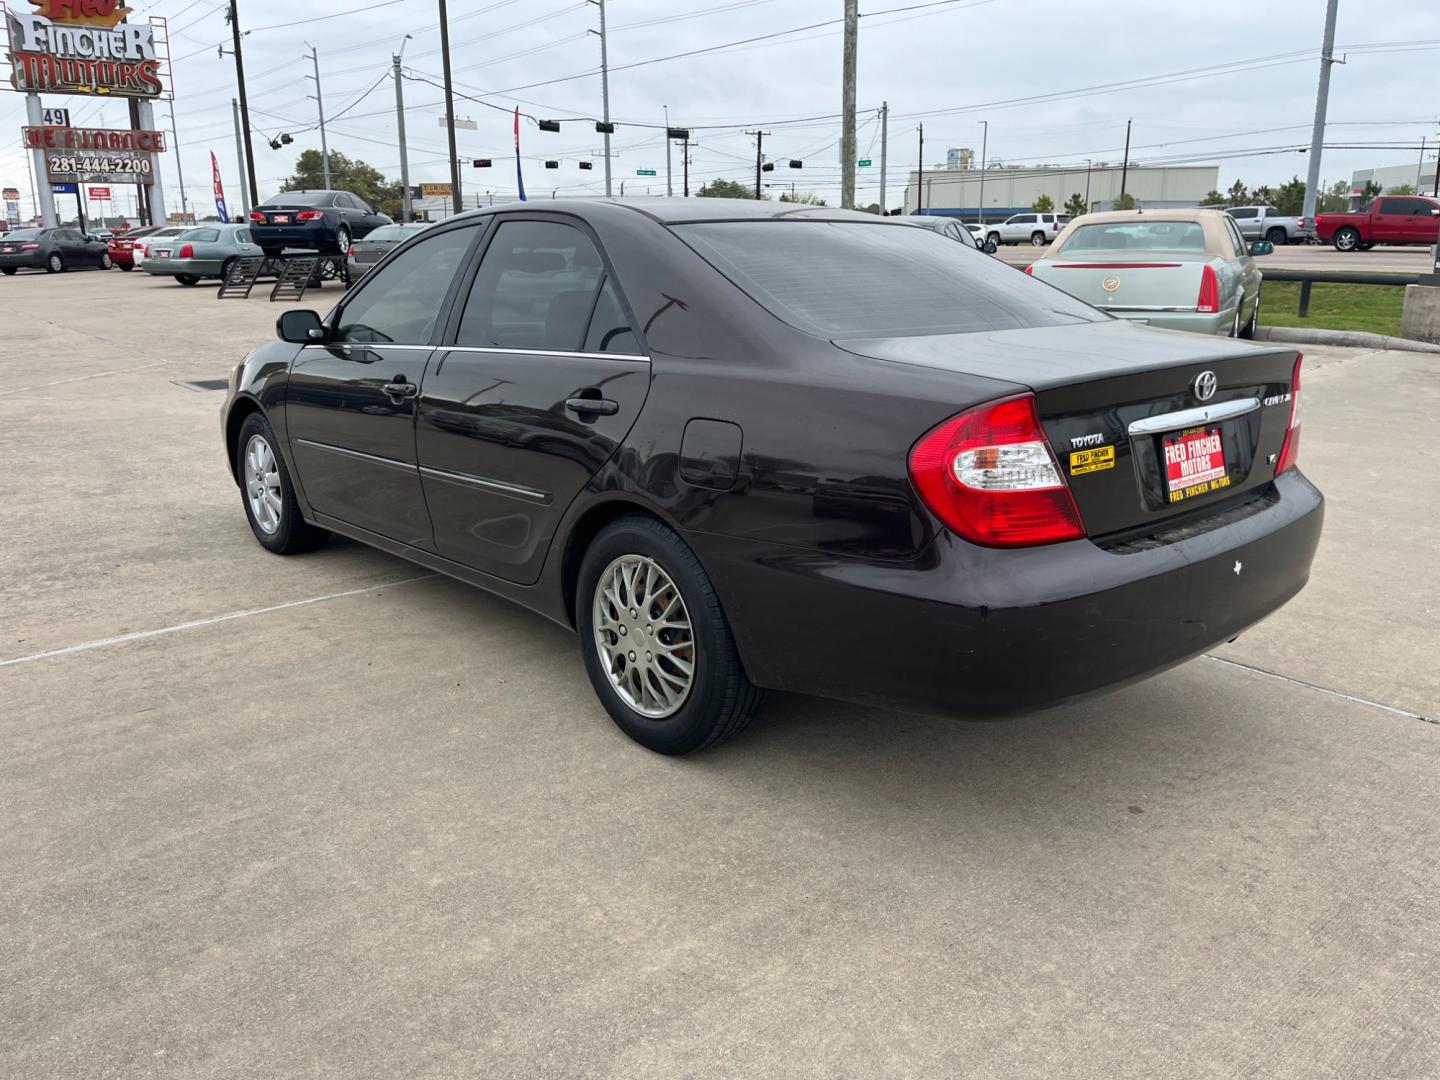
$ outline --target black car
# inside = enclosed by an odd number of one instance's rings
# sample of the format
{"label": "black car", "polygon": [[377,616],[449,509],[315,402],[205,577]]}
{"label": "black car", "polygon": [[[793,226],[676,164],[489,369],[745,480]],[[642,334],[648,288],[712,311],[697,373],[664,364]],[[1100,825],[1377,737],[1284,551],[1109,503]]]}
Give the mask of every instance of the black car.
{"label": "black car", "polygon": [[375,229],[391,223],[390,218],[351,192],[321,190],[283,192],[251,212],[249,216],[254,242],[261,247],[267,256],[278,256],[284,249],[304,249],[345,256],[353,239],[364,237]]}
{"label": "black car", "polygon": [[662,753],[686,753],[739,731],[770,688],[967,717],[1028,711],[1132,682],[1204,652],[1274,611],[1305,585],[1322,526],[1323,498],[1297,468],[1300,357],[1294,350],[1156,330],[1115,319],[944,236],[852,212],[744,201],[658,199],[517,205],[456,216],[407,241],[325,317],[295,309],[279,317],[279,336],[236,366],[221,419],[224,442],[254,536],[272,553],[302,552],[336,531],[509,598],[579,632],[585,666],[602,703],[628,735]]}
{"label": "black car", "polygon": [[76,229],[60,228],[30,228],[12,231],[0,237],[0,272],[7,276],[13,275],[20,269],[36,269],[56,273],[83,266],[109,270],[113,264],[105,241],[88,236]]}

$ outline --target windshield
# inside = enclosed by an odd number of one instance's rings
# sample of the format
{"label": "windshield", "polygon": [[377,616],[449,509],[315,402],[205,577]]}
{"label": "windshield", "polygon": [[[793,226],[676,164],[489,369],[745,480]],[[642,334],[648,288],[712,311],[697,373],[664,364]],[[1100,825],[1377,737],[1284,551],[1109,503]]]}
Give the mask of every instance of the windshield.
{"label": "windshield", "polygon": [[1059,249],[1059,253],[1070,254],[1087,251],[1144,250],[1151,251],[1192,252],[1203,253],[1206,249],[1203,225],[1196,222],[1153,220],[1140,222],[1080,225]]}
{"label": "windshield", "polygon": [[781,220],[707,223],[674,226],[674,232],[748,295],[781,320],[801,330],[825,338],[887,337],[973,332],[1100,321],[1105,317],[1090,307],[948,237],[919,228],[897,228],[879,223]]}
{"label": "windshield", "polygon": [[265,205],[269,206],[292,207],[334,206],[335,194],[331,192],[301,193],[282,193],[276,196]]}

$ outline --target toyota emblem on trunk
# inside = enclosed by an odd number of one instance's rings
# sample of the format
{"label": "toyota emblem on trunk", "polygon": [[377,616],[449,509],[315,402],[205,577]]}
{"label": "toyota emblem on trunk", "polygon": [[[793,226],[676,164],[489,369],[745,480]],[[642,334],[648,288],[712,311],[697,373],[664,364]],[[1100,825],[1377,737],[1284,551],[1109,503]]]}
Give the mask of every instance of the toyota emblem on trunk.
{"label": "toyota emblem on trunk", "polygon": [[1197,400],[1202,402],[1207,401],[1215,394],[1218,383],[1216,375],[1210,371],[1205,371],[1196,376],[1193,383],[1193,391]]}

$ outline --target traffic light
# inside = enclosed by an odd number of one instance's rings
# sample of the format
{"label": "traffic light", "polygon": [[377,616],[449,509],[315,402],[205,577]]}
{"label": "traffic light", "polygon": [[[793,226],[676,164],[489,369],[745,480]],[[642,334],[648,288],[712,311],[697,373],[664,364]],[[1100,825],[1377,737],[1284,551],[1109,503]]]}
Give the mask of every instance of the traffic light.
{"label": "traffic light", "polygon": [[773,172],[775,167],[774,162],[765,162],[762,166],[762,172]]}
{"label": "traffic light", "polygon": [[667,136],[670,140],[687,141],[691,132],[687,129],[671,127],[667,129]]}
{"label": "traffic light", "polygon": [[580,169],[585,170],[589,170],[593,169],[593,161],[580,161],[578,164]]}
{"label": "traffic light", "polygon": [[538,124],[540,131],[553,132],[557,133],[561,130],[559,121],[551,120],[539,120]]}
{"label": "traffic light", "polygon": [[804,166],[802,160],[792,159],[787,163],[790,169],[800,169]]}
{"label": "traffic light", "polygon": [[473,168],[491,168],[493,163],[491,159],[486,158],[484,159],[473,159]]}
{"label": "traffic light", "polygon": [[544,168],[549,169],[559,169],[559,164],[558,160],[546,160],[544,163]]}
{"label": "traffic light", "polygon": [[611,122],[597,121],[595,125],[596,132],[600,134],[613,134],[615,130],[615,124]]}

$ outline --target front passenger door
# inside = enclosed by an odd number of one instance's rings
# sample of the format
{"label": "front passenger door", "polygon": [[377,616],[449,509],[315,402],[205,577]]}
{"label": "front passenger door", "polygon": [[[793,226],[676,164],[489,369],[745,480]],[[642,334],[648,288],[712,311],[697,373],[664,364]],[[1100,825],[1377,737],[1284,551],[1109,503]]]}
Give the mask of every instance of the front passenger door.
{"label": "front passenger door", "polygon": [[415,451],[415,409],[430,354],[480,228],[472,222],[431,234],[378,272],[368,276],[346,297],[331,320],[327,343],[303,346],[291,366],[285,405],[292,459],[308,502],[315,511],[366,531],[421,549],[434,550],[433,536],[421,486]]}

